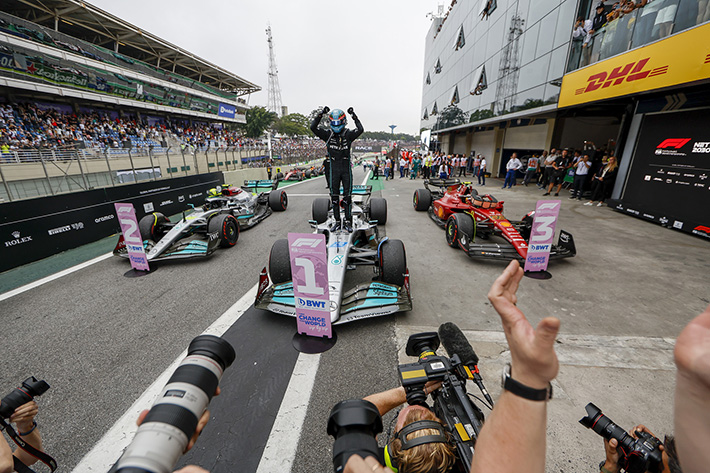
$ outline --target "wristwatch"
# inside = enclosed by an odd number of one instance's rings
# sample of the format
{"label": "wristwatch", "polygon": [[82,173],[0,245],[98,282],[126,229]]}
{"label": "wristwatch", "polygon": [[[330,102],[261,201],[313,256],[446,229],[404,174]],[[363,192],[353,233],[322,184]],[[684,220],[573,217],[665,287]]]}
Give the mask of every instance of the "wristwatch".
{"label": "wristwatch", "polygon": [[511,366],[509,362],[503,369],[502,380],[502,387],[513,394],[526,399],[536,401],[545,401],[552,398],[552,386],[549,382],[547,388],[543,389],[535,389],[525,385],[515,380],[511,376]]}

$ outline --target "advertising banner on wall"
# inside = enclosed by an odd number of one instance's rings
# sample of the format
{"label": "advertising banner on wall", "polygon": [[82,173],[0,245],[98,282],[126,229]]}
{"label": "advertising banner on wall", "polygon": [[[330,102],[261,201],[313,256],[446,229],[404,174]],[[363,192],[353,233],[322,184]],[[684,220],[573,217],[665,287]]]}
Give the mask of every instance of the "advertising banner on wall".
{"label": "advertising banner on wall", "polygon": [[155,211],[170,216],[189,209],[189,204],[200,205],[204,204],[207,190],[223,183],[223,176],[221,172],[146,182],[5,203],[0,204],[0,272],[20,266],[119,233],[120,229],[114,206],[115,202],[125,202],[133,205],[138,220],[147,214]]}
{"label": "advertising banner on wall", "polygon": [[710,239],[710,128],[708,109],[652,115],[644,118],[622,197],[616,205],[617,210],[670,227]]}
{"label": "advertising banner on wall", "polygon": [[220,103],[219,106],[218,112],[218,116],[222,117],[233,118],[235,117],[236,110],[235,106],[222,103]]}
{"label": "advertising banner on wall", "polygon": [[326,240],[324,234],[311,234],[289,233],[288,236],[293,286],[297,320],[297,333],[318,337],[332,338],[330,310]]}

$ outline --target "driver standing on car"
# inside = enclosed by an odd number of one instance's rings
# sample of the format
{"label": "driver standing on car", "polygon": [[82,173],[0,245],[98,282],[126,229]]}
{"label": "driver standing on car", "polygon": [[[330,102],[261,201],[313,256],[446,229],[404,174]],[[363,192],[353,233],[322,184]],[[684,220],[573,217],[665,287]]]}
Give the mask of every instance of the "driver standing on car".
{"label": "driver standing on car", "polygon": [[[331,229],[332,233],[341,229],[352,233],[352,204],[351,197],[352,185],[351,148],[352,142],[364,132],[364,128],[351,107],[347,110],[356,124],[357,130],[347,130],[345,127],[347,120],[345,113],[339,109],[330,110],[326,105],[313,120],[310,127],[314,134],[326,142],[329,165],[329,186],[335,223]],[[319,129],[318,126],[322,118],[327,112],[330,125],[330,130]],[[340,207],[340,189],[341,183],[343,190],[343,201],[345,212],[345,220],[341,224]]]}

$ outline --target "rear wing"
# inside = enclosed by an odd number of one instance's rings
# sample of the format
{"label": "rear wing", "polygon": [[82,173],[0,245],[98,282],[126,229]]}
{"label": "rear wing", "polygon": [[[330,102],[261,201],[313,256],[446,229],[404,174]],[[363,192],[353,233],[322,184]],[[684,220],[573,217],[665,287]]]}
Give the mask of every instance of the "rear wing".
{"label": "rear wing", "polygon": [[278,180],[244,180],[244,184],[242,188],[249,191],[256,192],[260,189],[264,189],[275,190],[278,186]]}
{"label": "rear wing", "polygon": [[461,184],[461,182],[458,178],[452,179],[447,179],[434,178],[430,179],[424,180],[424,184],[427,189],[429,189],[429,185],[440,188],[448,187],[453,186],[457,186]]}

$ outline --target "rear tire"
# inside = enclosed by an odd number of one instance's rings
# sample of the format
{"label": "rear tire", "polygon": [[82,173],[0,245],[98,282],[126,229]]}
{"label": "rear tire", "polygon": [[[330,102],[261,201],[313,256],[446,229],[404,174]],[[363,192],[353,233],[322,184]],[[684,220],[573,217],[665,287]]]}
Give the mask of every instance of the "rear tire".
{"label": "rear tire", "polygon": [[142,241],[151,240],[157,243],[166,233],[161,227],[161,225],[170,221],[161,213],[157,212],[145,216],[138,222],[139,230]]}
{"label": "rear tire", "polygon": [[448,245],[453,248],[458,248],[458,242],[462,235],[466,235],[469,241],[473,240],[475,232],[475,223],[470,215],[462,213],[454,213],[447,219],[445,231],[446,239]]}
{"label": "rear tire", "polygon": [[371,198],[370,203],[370,219],[377,220],[377,225],[382,225],[386,224],[387,218],[387,201],[383,198]]}
{"label": "rear tire", "polygon": [[428,209],[431,205],[432,201],[432,197],[431,192],[427,189],[417,189],[413,196],[413,206],[415,210],[419,211],[423,211]]}
{"label": "rear tire", "polygon": [[310,170],[309,170],[305,172],[305,177],[306,179],[310,179],[312,175]]}
{"label": "rear tire", "polygon": [[269,206],[273,211],[286,211],[288,204],[288,200],[286,192],[282,189],[280,190],[275,190],[270,192],[268,196],[268,200]]}
{"label": "rear tire", "polygon": [[403,242],[400,240],[387,240],[381,245],[380,254],[380,268],[382,281],[386,283],[396,285],[400,287],[404,285],[405,274],[407,270],[406,258],[406,254]]}
{"label": "rear tire", "polygon": [[326,198],[317,198],[313,200],[312,207],[312,219],[316,221],[318,224],[322,224],[327,220],[328,216],[328,212],[330,209],[331,201]]}
{"label": "rear tire", "polygon": [[285,175],[281,172],[279,172],[276,174],[276,178],[278,182],[279,181],[283,180],[284,176]]}
{"label": "rear tire", "polygon": [[208,224],[208,233],[217,233],[220,241],[219,246],[223,248],[232,247],[236,245],[239,237],[239,227],[237,219],[232,214],[220,214],[211,218]]}
{"label": "rear tire", "polygon": [[287,282],[292,279],[288,239],[279,239],[274,242],[271,249],[269,259],[269,273],[274,284],[279,284]]}

